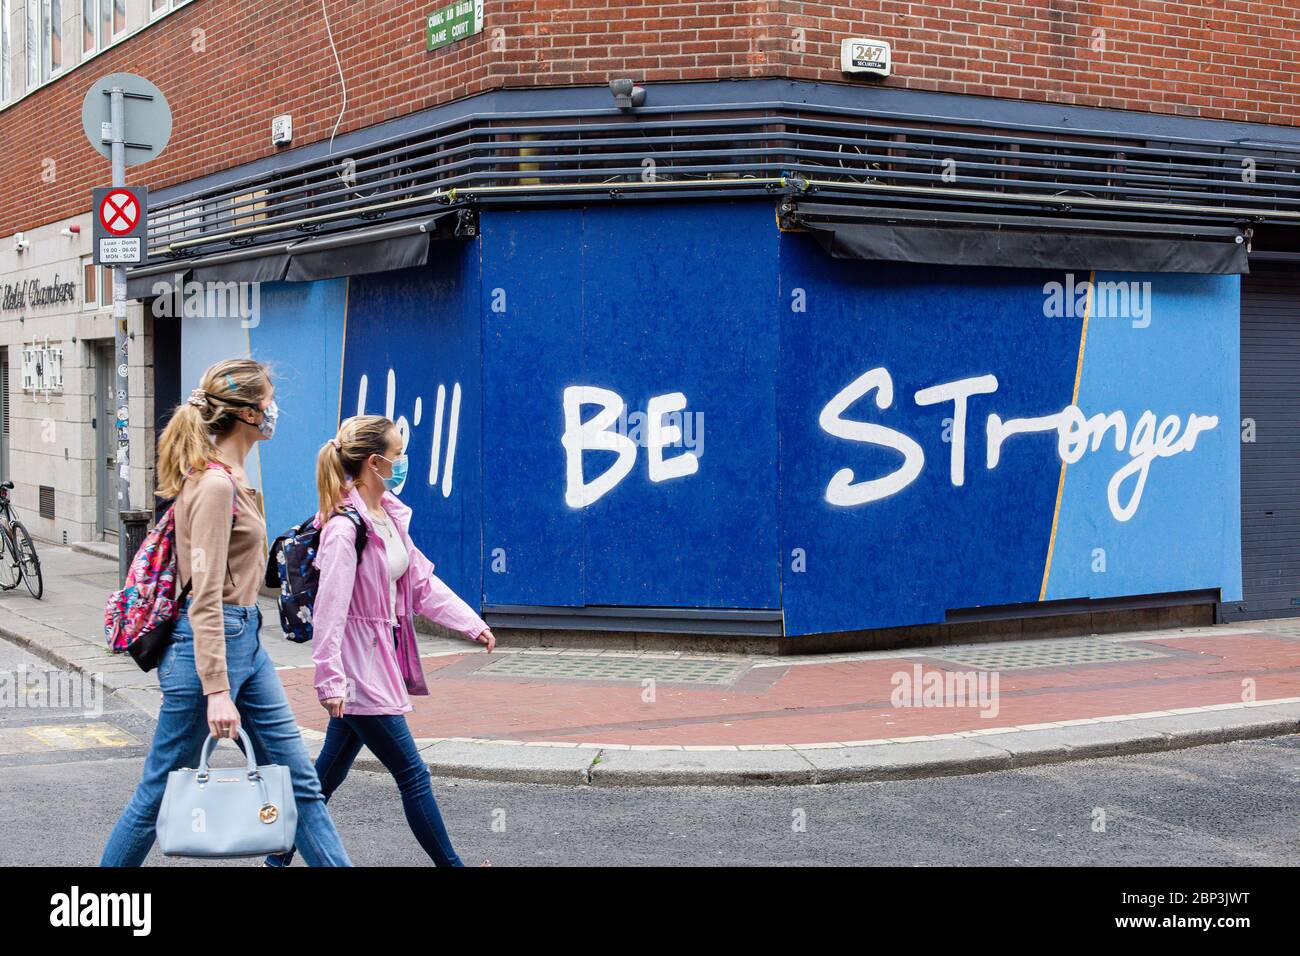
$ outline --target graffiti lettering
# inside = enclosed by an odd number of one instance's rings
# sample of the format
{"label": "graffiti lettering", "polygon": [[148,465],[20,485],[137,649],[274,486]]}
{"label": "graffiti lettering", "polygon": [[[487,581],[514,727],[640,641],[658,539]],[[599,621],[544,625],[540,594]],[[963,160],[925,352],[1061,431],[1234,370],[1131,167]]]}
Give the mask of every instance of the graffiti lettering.
{"label": "graffiti lettering", "polygon": [[[590,505],[616,487],[631,471],[637,456],[637,443],[612,427],[625,415],[625,401],[615,391],[595,386],[570,386],[563,391],[563,409],[565,426],[562,441],[566,454],[566,480],[565,501],[570,507],[579,508]],[[674,392],[652,397],[647,404],[646,419],[649,481],[656,483],[693,474],[699,469],[698,455],[687,452],[665,459],[663,449],[681,441],[681,430],[678,426],[664,423],[665,416],[686,409],[687,399],[682,392]],[[613,463],[591,482],[583,479],[583,455],[585,451],[609,451],[618,455]],[[599,405],[602,409],[586,421],[582,421],[581,410],[583,405]]]}
{"label": "graffiti lettering", "polygon": [[[1131,460],[1113,474],[1108,485],[1107,502],[1114,519],[1121,522],[1130,520],[1137,512],[1153,461],[1194,450],[1199,433],[1216,428],[1219,417],[1189,413],[1185,419],[1172,413],[1159,421],[1152,410],[1143,410],[1130,434],[1124,411],[1087,416],[1073,403],[1052,415],[1004,420],[996,414],[989,414],[986,421],[986,469],[996,469],[1004,442],[1013,435],[1052,431],[1057,432],[1057,454],[1067,465],[1079,461],[1087,451],[1097,452],[1110,431],[1117,451],[1128,451]],[[907,435],[888,427],[844,418],[845,411],[860,398],[874,390],[876,407],[887,410],[893,403],[893,382],[888,370],[880,366],[865,373],[829,400],[818,418],[822,429],[835,437],[877,445],[901,453],[904,461],[896,470],[880,478],[855,482],[853,469],[843,468],[831,476],[824,498],[833,505],[848,507],[880,500],[902,491],[918,477],[925,463],[922,447]],[[918,407],[953,401],[950,478],[954,487],[964,484],[965,434],[969,396],[996,392],[999,383],[994,375],[982,375],[920,389],[913,396]],[[1120,501],[1124,484],[1130,478],[1136,478],[1127,502]]]}

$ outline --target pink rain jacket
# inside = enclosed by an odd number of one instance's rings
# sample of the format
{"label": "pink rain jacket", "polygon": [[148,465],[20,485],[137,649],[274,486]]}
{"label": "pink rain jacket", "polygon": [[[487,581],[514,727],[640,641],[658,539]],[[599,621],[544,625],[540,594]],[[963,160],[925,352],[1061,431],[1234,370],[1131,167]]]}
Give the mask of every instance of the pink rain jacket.
{"label": "pink rain jacket", "polygon": [[389,492],[380,501],[407,548],[409,558],[408,571],[397,581],[396,600],[398,631],[396,642],[388,613],[389,591],[388,566],[383,537],[375,531],[364,502],[354,488],[345,499],[360,515],[368,530],[367,543],[358,563],[355,549],[356,527],[346,516],[336,515],[325,523],[315,564],[320,570],[320,583],[313,611],[313,657],[318,698],[345,698],[344,712],[358,715],[399,714],[413,710],[407,693],[426,696],[429,692],[419,661],[412,616],[419,614],[473,641],[488,625],[433,573],[433,565],[413,544],[408,533],[411,510]]}

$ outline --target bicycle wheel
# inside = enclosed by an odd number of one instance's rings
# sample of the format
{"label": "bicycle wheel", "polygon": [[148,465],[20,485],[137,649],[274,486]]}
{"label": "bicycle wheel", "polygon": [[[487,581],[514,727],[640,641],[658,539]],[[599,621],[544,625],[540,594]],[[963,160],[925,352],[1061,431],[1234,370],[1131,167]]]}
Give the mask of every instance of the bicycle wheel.
{"label": "bicycle wheel", "polygon": [[39,559],[32,538],[23,524],[19,521],[14,521],[12,528],[14,541],[23,579],[33,597],[39,600],[43,593],[43,581]]}
{"label": "bicycle wheel", "polygon": [[20,582],[21,576],[21,569],[15,543],[11,534],[7,527],[0,525],[0,591],[6,591],[16,588]]}

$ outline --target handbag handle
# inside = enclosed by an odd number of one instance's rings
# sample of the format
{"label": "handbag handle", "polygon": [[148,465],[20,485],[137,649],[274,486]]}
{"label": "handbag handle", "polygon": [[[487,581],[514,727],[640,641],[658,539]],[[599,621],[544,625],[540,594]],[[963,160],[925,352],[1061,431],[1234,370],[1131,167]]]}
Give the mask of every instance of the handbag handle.
{"label": "handbag handle", "polygon": [[[208,762],[211,751],[222,738],[215,737],[208,735],[202,748],[197,778],[198,782],[206,782],[209,775],[209,769]],[[246,758],[246,769],[251,780],[261,777],[256,767],[254,750],[250,739],[242,727],[239,727],[239,734],[243,744]]]}

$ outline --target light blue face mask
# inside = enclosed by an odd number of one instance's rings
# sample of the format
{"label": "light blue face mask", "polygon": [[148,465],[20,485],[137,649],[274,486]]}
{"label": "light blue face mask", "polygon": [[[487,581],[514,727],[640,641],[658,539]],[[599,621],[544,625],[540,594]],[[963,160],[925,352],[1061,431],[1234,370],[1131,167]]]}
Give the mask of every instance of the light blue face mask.
{"label": "light blue face mask", "polygon": [[[408,459],[406,455],[401,455],[396,460],[392,460],[392,475],[388,477],[380,476],[386,489],[391,492],[402,486],[406,479],[408,471]],[[384,461],[391,461],[384,456],[379,455]]]}
{"label": "light blue face mask", "polygon": [[278,416],[278,407],[273,399],[268,406],[263,411],[263,419],[257,426],[262,435],[268,440],[273,437]]}

